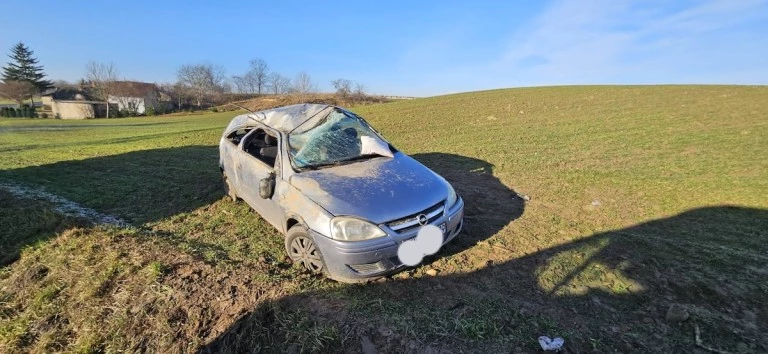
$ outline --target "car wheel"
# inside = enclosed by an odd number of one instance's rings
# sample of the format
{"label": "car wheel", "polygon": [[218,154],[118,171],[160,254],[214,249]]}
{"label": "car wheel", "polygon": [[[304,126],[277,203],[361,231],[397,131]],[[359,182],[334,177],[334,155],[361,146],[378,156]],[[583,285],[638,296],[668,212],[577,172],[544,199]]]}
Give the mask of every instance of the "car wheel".
{"label": "car wheel", "polygon": [[231,183],[226,174],[227,173],[222,173],[224,187],[226,195],[233,201],[237,201],[239,199],[235,191],[232,187]]}
{"label": "car wheel", "polygon": [[294,225],[288,232],[285,239],[285,247],[289,256],[294,263],[300,263],[306,269],[314,273],[324,273],[326,269],[322,255],[320,251],[317,247],[312,238],[304,227],[300,225]]}

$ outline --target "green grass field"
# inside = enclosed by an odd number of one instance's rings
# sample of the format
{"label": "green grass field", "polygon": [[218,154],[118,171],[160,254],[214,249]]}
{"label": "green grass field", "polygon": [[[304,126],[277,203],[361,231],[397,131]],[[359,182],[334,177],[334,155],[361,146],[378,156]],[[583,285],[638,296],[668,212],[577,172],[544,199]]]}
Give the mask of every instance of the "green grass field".
{"label": "green grass field", "polygon": [[[700,86],[586,86],[510,89],[458,94],[354,108],[399,148],[450,180],[466,202],[466,229],[457,239],[423,264],[384,281],[363,285],[338,284],[303,272],[287,261],[279,234],[245,205],[224,199],[218,168],[217,141],[233,113],[82,121],[0,119],[0,182],[39,187],[104,213],[114,214],[132,223],[130,227],[90,226],[79,219],[58,214],[47,201],[18,198],[0,187],[0,352],[112,351],[189,352],[245,351],[358,352],[368,344],[383,352],[467,351],[504,352],[536,352],[538,336],[564,337],[567,352],[695,352],[707,347],[734,352],[768,352],[768,117],[768,87]],[[683,307],[688,317],[684,322],[665,318],[670,306]],[[525,203],[516,194],[531,196]]]}

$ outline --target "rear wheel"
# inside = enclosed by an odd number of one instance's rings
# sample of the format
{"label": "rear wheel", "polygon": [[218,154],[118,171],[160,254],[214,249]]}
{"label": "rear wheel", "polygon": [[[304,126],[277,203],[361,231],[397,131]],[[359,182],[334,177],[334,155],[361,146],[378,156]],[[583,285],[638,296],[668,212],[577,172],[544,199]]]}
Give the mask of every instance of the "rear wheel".
{"label": "rear wheel", "polygon": [[226,195],[233,201],[237,201],[238,197],[233,187],[232,186],[230,181],[226,173],[222,173],[224,187]]}
{"label": "rear wheel", "polygon": [[326,269],[322,255],[313,240],[311,236],[303,226],[299,225],[294,225],[288,232],[285,239],[285,247],[289,256],[294,263],[299,263],[306,269],[313,273],[324,273]]}

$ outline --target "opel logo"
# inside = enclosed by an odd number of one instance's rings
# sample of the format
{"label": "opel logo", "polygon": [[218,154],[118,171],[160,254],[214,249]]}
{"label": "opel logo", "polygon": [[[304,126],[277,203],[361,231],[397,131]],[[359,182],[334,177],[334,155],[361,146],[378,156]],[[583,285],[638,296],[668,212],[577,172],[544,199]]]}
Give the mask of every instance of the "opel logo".
{"label": "opel logo", "polygon": [[417,216],[417,220],[419,224],[419,225],[423,226],[427,224],[428,223],[428,219],[426,215],[424,214],[420,214]]}

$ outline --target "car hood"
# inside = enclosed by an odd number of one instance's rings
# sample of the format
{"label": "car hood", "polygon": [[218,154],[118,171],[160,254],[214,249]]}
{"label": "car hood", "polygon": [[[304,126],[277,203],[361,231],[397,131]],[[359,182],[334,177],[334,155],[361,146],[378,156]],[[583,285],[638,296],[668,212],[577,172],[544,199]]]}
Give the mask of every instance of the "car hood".
{"label": "car hood", "polygon": [[290,180],[291,184],[316,203],[335,216],[342,215],[359,217],[378,224],[394,220],[423,211],[446,198],[450,187],[444,179],[414,159],[398,151],[393,158],[379,157],[350,164],[293,174]]}

